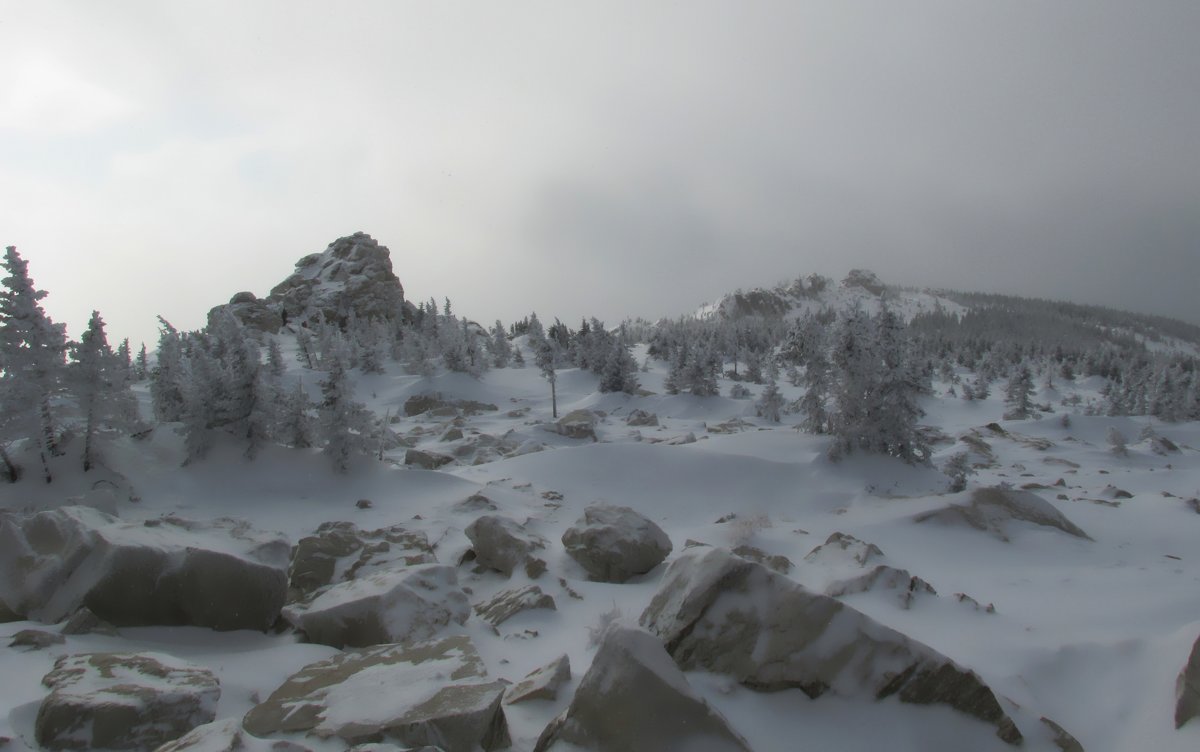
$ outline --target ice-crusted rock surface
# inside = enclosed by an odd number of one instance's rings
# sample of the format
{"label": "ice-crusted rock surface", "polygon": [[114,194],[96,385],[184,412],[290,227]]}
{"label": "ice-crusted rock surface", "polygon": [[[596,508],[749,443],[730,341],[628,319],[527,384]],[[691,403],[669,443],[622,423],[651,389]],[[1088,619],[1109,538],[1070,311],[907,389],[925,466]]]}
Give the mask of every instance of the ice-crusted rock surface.
{"label": "ice-crusted rock surface", "polygon": [[157,653],[90,653],[65,656],[57,660],[53,670],[44,677],[43,684],[51,691],[39,707],[35,729],[37,742],[49,750],[128,749],[152,749],[214,720],[220,692],[219,684],[211,671],[170,656]]}
{"label": "ice-crusted rock surface", "polygon": [[380,570],[437,562],[436,557],[425,534],[396,525],[369,531],[360,530],[354,523],[346,521],[325,522],[311,535],[300,539],[293,552],[289,575],[289,602],[307,600],[328,586],[355,579]]}
{"label": "ice-crusted rock surface", "polygon": [[431,641],[384,645],[345,652],[305,667],[287,679],[268,699],[250,710],[243,719],[244,730],[257,737],[301,733],[319,739],[337,739],[349,745],[379,741],[409,746],[434,745],[448,752],[503,749],[511,744],[501,703],[506,684],[488,679],[485,665],[467,636],[455,636]]}
{"label": "ice-crusted rock surface", "polygon": [[929,647],[879,623],[829,596],[811,592],[780,574],[719,549],[700,547],[686,551],[670,565],[655,596],[640,618],[643,626],[660,638],[681,669],[725,673],[749,688],[769,691],[797,687],[814,699],[828,692],[839,695],[883,698],[895,695],[903,702],[918,704],[943,704],[996,726],[998,736],[1008,742],[1019,743],[1022,735],[988,686],[977,675]]}

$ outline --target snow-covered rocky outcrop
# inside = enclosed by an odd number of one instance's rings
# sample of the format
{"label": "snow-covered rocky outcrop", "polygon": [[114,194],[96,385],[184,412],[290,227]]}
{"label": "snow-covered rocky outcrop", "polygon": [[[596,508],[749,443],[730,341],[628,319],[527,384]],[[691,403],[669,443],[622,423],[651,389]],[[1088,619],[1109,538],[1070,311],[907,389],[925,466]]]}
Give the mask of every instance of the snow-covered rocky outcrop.
{"label": "snow-covered rocky outcrop", "polygon": [[228,304],[214,308],[209,317],[226,308],[246,326],[272,334],[288,323],[299,325],[321,316],[328,322],[343,326],[351,316],[361,320],[399,321],[406,316],[407,305],[402,284],[393,271],[389,250],[366,233],[357,232],[333,241],[323,252],[306,255],[298,261],[294,272],[271,290],[267,297],[261,299],[249,292],[240,292],[233,296]]}

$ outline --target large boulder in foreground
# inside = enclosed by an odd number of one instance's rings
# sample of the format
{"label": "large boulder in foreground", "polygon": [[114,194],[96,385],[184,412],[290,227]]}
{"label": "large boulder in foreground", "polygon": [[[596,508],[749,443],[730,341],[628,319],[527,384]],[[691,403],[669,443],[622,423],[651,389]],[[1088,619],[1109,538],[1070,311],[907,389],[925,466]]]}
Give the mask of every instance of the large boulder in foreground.
{"label": "large boulder in foreground", "polygon": [[827,692],[842,696],[897,697],[904,703],[945,705],[996,726],[998,737],[1015,745],[1023,738],[990,689],[978,676],[925,645],[879,623],[829,596],[812,592],[784,576],[720,549],[696,548],[685,552],[669,567],[654,598],[642,615],[641,624],[660,638],[680,668],[727,674],[748,688],[769,691],[798,688],[814,699]]}
{"label": "large boulder in foreground", "polygon": [[658,752],[750,752],[747,743],[728,726],[727,722],[698,695],[655,637],[640,630],[615,627],[609,629],[589,669],[582,679],[569,707],[547,727],[537,742],[535,752],[549,751],[561,742],[570,749],[590,750],[594,752],[628,752],[632,750],[654,750]]}
{"label": "large boulder in foreground", "polygon": [[467,596],[459,587],[455,569],[445,565],[430,564],[376,573],[328,588],[310,602],[293,604],[283,609],[283,617],[306,635],[310,641],[338,648],[357,647],[428,639],[450,623],[464,624],[471,612]]}
{"label": "large boulder in foreground", "polygon": [[368,531],[361,530],[351,521],[324,522],[313,535],[302,538],[293,551],[289,575],[289,602],[307,600],[330,585],[352,580],[380,570],[437,562],[436,557],[424,533],[407,529],[399,525]]}
{"label": "large boulder in foreground", "polygon": [[944,508],[920,514],[913,518],[918,522],[934,521],[942,524],[964,526],[989,532],[1005,542],[1009,541],[1009,529],[1011,521],[1020,521],[1055,529],[1072,536],[1091,541],[1091,537],[1071,521],[1050,503],[1031,491],[1000,487],[978,489],[973,492],[967,505],[952,504]]}
{"label": "large boulder in foreground", "polygon": [[1176,693],[1177,701],[1175,715],[1175,722],[1176,728],[1180,728],[1190,720],[1200,715],[1200,637],[1198,637],[1192,648],[1188,661],[1179,675],[1177,681]]}
{"label": "large boulder in foreground", "polygon": [[281,535],[253,530],[247,523],[226,518],[202,523],[171,517],[131,524],[87,507],[64,507],[34,514],[0,514],[0,598],[13,611],[46,623],[58,622],[85,606],[100,619],[116,626],[198,626],[221,630],[250,629],[265,631],[273,625],[285,601],[290,544]]}
{"label": "large boulder in foreground", "polygon": [[65,656],[56,661],[54,669],[43,678],[43,684],[51,690],[39,708],[35,724],[35,733],[39,745],[48,750],[86,750],[96,748],[139,750],[151,749],[184,735],[196,727],[214,720],[220,692],[218,681],[208,670],[166,655],[154,653],[91,653]]}
{"label": "large boulder in foreground", "polygon": [[592,579],[601,582],[622,583],[637,575],[644,574],[660,564],[672,552],[672,544],[666,533],[652,521],[628,507],[597,503],[587,507],[582,518],[564,532],[562,541],[568,554],[586,570]]}
{"label": "large boulder in foreground", "polygon": [[545,569],[545,562],[533,556],[534,552],[546,549],[546,540],[540,536],[527,530],[514,520],[497,515],[485,515],[476,519],[466,528],[465,533],[472,545],[478,564],[508,576],[518,567],[524,567],[531,576]]}
{"label": "large boulder in foreground", "polygon": [[432,745],[449,752],[503,749],[511,744],[501,704],[506,685],[499,681],[489,681],[483,662],[467,636],[455,636],[433,641],[379,646],[342,653],[306,666],[286,680],[266,701],[251,709],[243,719],[244,730],[257,737],[301,733],[317,739],[338,740],[347,745],[383,742],[409,746]]}

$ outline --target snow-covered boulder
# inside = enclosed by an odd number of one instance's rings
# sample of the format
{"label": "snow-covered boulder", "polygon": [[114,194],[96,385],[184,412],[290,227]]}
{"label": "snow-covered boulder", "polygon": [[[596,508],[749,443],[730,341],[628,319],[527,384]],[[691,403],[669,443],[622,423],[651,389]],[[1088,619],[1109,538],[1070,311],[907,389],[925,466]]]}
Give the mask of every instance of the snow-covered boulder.
{"label": "snow-covered boulder", "polygon": [[403,287],[393,271],[389,250],[365,233],[357,232],[331,242],[324,252],[311,254],[300,259],[291,275],[271,290],[268,301],[280,310],[287,323],[302,323],[323,316],[326,321],[343,327],[352,313],[360,321],[372,320],[398,321],[404,316],[406,309]]}
{"label": "snow-covered boulder", "polygon": [[438,453],[417,449],[408,449],[405,456],[405,464],[428,470],[435,470],[450,463],[454,462],[454,458],[450,456]]}
{"label": "snow-covered boulder", "polygon": [[793,566],[791,560],[782,555],[771,555],[757,547],[746,544],[741,544],[732,549],[732,553],[743,558],[759,563],[781,574],[788,575]]}
{"label": "snow-covered boulder", "polygon": [[1200,636],[1194,644],[1187,662],[1177,678],[1176,695],[1175,726],[1179,728],[1192,719],[1200,715]]}
{"label": "snow-covered boulder", "polygon": [[768,691],[797,687],[814,699],[827,692],[843,696],[865,696],[880,699],[895,695],[903,702],[918,704],[943,704],[996,726],[999,738],[1016,745],[1023,738],[990,689],[978,676],[930,648],[825,595],[810,592],[792,580],[721,549],[698,547],[685,552],[670,565],[655,596],[640,618],[642,625],[660,638],[681,669],[725,673],[749,688]]}
{"label": "snow-covered boulder", "polygon": [[[514,520],[497,515],[484,515],[476,519],[464,530],[475,552],[477,562],[482,566],[499,572],[509,577],[517,567],[524,567],[529,571],[531,559],[539,561],[532,553],[546,548],[546,542],[544,538],[527,530]],[[544,570],[544,563],[533,565],[534,571]]]}
{"label": "snow-covered boulder", "polygon": [[304,601],[326,586],[354,579],[379,570],[436,562],[436,557],[424,532],[409,530],[400,525],[364,532],[351,522],[339,521],[323,523],[313,535],[302,538],[293,551],[289,575],[289,602]]}
{"label": "snow-covered boulder", "polygon": [[874,544],[863,541],[851,535],[839,532],[833,532],[824,543],[816,547],[805,556],[805,561],[811,564],[822,564],[830,566],[836,566],[852,562],[859,567],[865,567],[869,561],[883,558],[884,554],[880,548]]}
{"label": "snow-covered boulder", "polygon": [[212,308],[207,316],[210,325],[226,310],[248,329],[271,334],[277,333],[283,324],[283,320],[280,307],[265,300],[260,300],[252,292],[241,292],[234,295],[228,304]]}
{"label": "snow-covered boulder", "polygon": [[660,425],[658,415],[639,409],[635,409],[626,417],[626,424],[635,427],[656,427]]}
{"label": "snow-covered boulder", "polygon": [[651,635],[637,629],[614,627],[608,630],[591,666],[582,679],[569,707],[544,730],[535,747],[535,752],[542,752],[556,748],[592,750],[596,752],[624,752],[630,750],[654,750],[658,752],[689,752],[696,749],[711,752],[749,752],[749,746],[689,685],[686,678],[663,648],[661,643]]}
{"label": "snow-covered boulder", "polygon": [[49,750],[83,750],[97,748],[142,750],[154,748],[214,720],[220,692],[218,681],[211,671],[167,655],[155,653],[90,653],[65,656],[56,661],[54,669],[43,678],[43,684],[51,690],[39,707],[35,725],[35,734],[39,745]]}
{"label": "snow-covered boulder", "polygon": [[596,440],[595,427],[599,421],[599,415],[592,411],[585,409],[576,409],[559,418],[557,422],[544,425],[545,429],[570,439],[585,439]]}
{"label": "snow-covered boulder", "polygon": [[243,719],[244,730],[257,737],[302,733],[318,739],[336,739],[348,745],[372,742],[383,742],[409,746],[434,745],[448,752],[503,749],[511,744],[501,704],[506,684],[488,680],[485,665],[467,636],[455,636],[433,641],[386,645],[346,652],[304,667],[285,681],[268,699],[250,710]]}
{"label": "snow-covered boulder", "polygon": [[537,699],[556,700],[560,688],[571,679],[571,671],[569,657],[564,654],[548,664],[536,669],[506,691],[504,704],[515,704]]}
{"label": "snow-covered boulder", "polygon": [[1019,521],[1056,529],[1069,535],[1091,541],[1091,537],[1067,518],[1050,503],[1031,491],[1000,487],[978,489],[972,492],[968,505],[952,504],[944,508],[920,514],[913,518],[918,522],[932,521],[949,525],[964,525],[991,533],[1003,541],[1009,541],[1009,522]]}
{"label": "snow-covered boulder", "polygon": [[289,605],[282,612],[285,619],[304,633],[310,641],[338,648],[366,646],[427,639],[452,623],[463,624],[471,613],[466,594],[459,587],[455,569],[447,565],[428,564],[391,571],[381,571],[329,587],[311,601]]}
{"label": "snow-covered boulder", "polygon": [[644,574],[660,564],[672,552],[672,544],[668,536],[658,525],[629,507],[595,503],[587,507],[582,518],[564,532],[562,541],[568,554],[585,569],[594,581],[622,583],[637,575]]}
{"label": "snow-covered boulder", "polygon": [[[216,721],[198,726],[184,735],[157,748],[154,752],[229,752],[242,751],[249,752],[255,748],[248,744],[247,734],[242,729],[240,719],[232,718]],[[298,752],[289,748],[288,752]]]}
{"label": "snow-covered boulder", "polygon": [[495,627],[524,611],[541,609],[556,610],[556,604],[552,596],[546,593],[537,585],[528,585],[521,588],[504,590],[494,596],[487,601],[476,606],[475,611],[484,620]]}
{"label": "snow-covered boulder", "polygon": [[65,643],[65,637],[58,633],[35,629],[24,629],[14,633],[8,647],[28,648],[38,650]]}
{"label": "snow-covered boulder", "polygon": [[896,591],[903,608],[909,608],[915,599],[924,594],[936,596],[937,592],[928,582],[919,577],[912,575],[906,570],[881,564],[862,574],[828,584],[824,592],[831,597],[840,597],[864,592],[884,590]]}
{"label": "snow-covered boulder", "polygon": [[188,625],[224,630],[245,629],[268,630],[276,620],[286,597],[289,544],[281,535],[253,530],[246,522],[224,519],[199,523],[171,517],[134,524],[86,507],[67,507],[29,515],[0,514],[0,598],[16,612],[47,623],[60,621],[86,605],[98,618],[117,626]]}

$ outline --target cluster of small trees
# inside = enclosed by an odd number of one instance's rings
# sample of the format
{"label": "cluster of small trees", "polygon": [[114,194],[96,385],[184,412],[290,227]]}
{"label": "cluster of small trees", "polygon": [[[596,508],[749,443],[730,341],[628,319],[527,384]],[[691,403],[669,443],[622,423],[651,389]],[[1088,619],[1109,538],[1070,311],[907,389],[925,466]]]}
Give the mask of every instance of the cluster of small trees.
{"label": "cluster of small trees", "polygon": [[136,364],[132,361],[127,340],[115,352],[108,343],[103,318],[95,311],[78,342],[68,342],[63,324],[52,322],[40,303],[47,293],[36,288],[28,273],[28,264],[11,245],[6,250],[2,266],[7,274],[0,289],[0,471],[10,483],[18,480],[25,470],[9,448],[22,439],[32,444],[45,482],[54,480],[53,458],[64,456],[71,441],[80,433],[79,460],[84,471],[92,469],[98,460],[100,435],[110,431],[132,433],[142,429],[130,383],[145,375],[146,359],[144,348]]}

